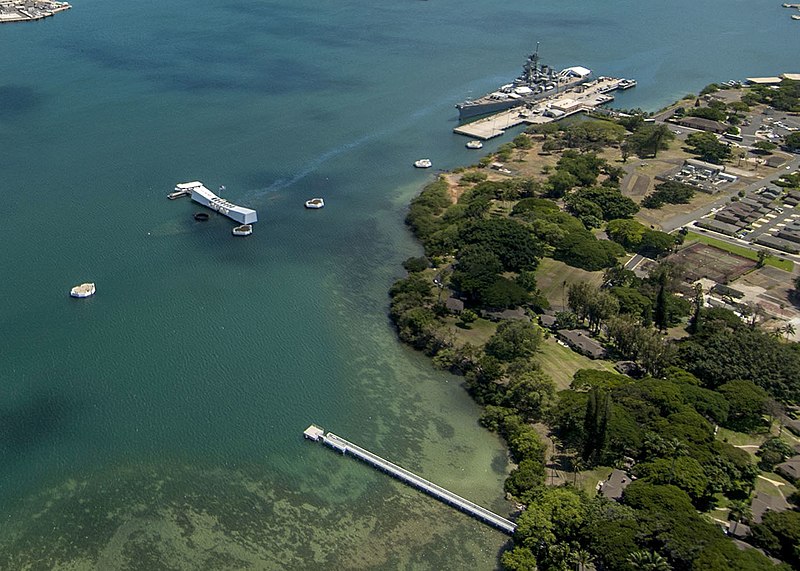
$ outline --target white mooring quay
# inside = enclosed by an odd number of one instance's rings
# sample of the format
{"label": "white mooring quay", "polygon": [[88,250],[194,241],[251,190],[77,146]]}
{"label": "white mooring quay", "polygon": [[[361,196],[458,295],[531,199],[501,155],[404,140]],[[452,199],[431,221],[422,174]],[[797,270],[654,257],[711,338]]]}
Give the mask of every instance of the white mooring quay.
{"label": "white mooring quay", "polygon": [[328,446],[340,452],[344,455],[348,453],[358,459],[422,491],[435,498],[472,516],[510,535],[514,533],[516,524],[505,518],[425,479],[389,461],[330,432],[326,434],[323,429],[315,425],[311,425],[303,432],[306,438],[316,441],[321,441]]}
{"label": "white mooring quay", "polygon": [[176,185],[174,194],[182,192],[187,193],[191,193],[192,200],[200,204],[218,212],[242,224],[252,224],[257,222],[257,212],[252,209],[236,205],[218,196],[208,189],[202,182],[194,181]]}

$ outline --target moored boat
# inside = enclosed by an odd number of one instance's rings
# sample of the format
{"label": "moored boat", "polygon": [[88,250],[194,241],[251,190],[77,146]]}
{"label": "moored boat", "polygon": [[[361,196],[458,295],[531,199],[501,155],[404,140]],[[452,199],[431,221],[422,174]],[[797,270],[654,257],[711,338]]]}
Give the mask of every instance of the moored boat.
{"label": "moored boat", "polygon": [[470,140],[470,141],[466,143],[466,147],[470,149],[480,149],[483,147],[483,143],[479,140]]}
{"label": "moored boat", "polygon": [[73,287],[70,291],[70,296],[76,298],[86,298],[91,296],[95,294],[96,288],[94,283],[84,283]]}
{"label": "moored boat", "polygon": [[250,224],[245,224],[243,225],[237,226],[232,229],[232,234],[236,236],[250,236],[253,232],[253,226]]}
{"label": "moored boat", "polygon": [[427,158],[423,158],[414,162],[414,166],[417,168],[429,168],[433,165],[432,164],[431,160]]}
{"label": "moored boat", "polygon": [[306,209],[319,209],[324,207],[324,200],[321,198],[314,198],[307,200],[304,204]]}

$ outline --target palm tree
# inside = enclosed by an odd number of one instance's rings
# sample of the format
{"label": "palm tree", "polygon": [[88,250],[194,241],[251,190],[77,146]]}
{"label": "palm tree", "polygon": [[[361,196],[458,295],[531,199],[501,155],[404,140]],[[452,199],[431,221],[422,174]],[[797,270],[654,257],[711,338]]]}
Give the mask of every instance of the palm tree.
{"label": "palm tree", "polygon": [[581,457],[577,455],[571,459],[573,474],[573,486],[576,486],[577,478],[579,472],[586,469],[587,464]]}
{"label": "palm tree", "polygon": [[732,534],[735,534],[739,523],[743,521],[748,521],[752,517],[752,513],[747,502],[743,500],[735,500],[730,503],[729,510],[729,519],[733,521],[734,525],[731,531]]}
{"label": "palm tree", "polygon": [[631,554],[628,560],[636,571],[671,571],[672,568],[664,557],[655,552],[645,551],[636,551]]}
{"label": "palm tree", "polygon": [[670,485],[674,477],[675,469],[675,464],[678,457],[688,453],[688,449],[686,445],[676,438],[671,438],[664,443],[666,452],[672,459],[670,477],[668,483]]}
{"label": "palm tree", "polygon": [[594,560],[592,554],[585,550],[580,548],[572,553],[573,560],[576,565],[576,571],[586,571],[586,567]]}
{"label": "palm tree", "polygon": [[790,322],[789,322],[782,328],[782,332],[785,336],[786,334],[787,339],[790,338],[795,335],[796,331],[795,326]]}

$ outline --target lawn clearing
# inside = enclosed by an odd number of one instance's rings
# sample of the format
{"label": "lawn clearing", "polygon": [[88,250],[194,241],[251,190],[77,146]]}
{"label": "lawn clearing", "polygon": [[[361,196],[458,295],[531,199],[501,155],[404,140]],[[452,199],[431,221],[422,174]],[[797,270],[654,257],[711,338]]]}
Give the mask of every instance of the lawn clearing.
{"label": "lawn clearing", "polygon": [[447,317],[444,322],[451,328],[454,334],[456,345],[461,346],[469,343],[475,346],[483,346],[496,330],[498,324],[488,320],[480,318],[470,324],[469,328],[463,328],[458,326],[459,318],[455,317]]}
{"label": "lawn clearing", "polygon": [[[575,487],[585,492],[590,497],[594,497],[597,493],[597,486],[599,482],[607,479],[613,471],[613,467],[601,467],[588,471],[579,472],[575,482]],[[569,482],[572,483],[573,473],[569,472],[566,476]]]}
{"label": "lawn clearing", "polygon": [[591,272],[569,266],[565,263],[548,258],[543,258],[540,262],[536,272],[537,286],[550,303],[553,308],[563,308],[566,302],[566,293],[570,284],[584,282],[599,286],[602,282],[603,271]]}
{"label": "lawn clearing", "polygon": [[535,358],[544,372],[552,378],[558,390],[568,389],[574,374],[578,369],[592,369],[605,370],[614,372],[613,364],[607,361],[599,360],[593,360],[557,343],[553,336],[543,341],[539,352]]}

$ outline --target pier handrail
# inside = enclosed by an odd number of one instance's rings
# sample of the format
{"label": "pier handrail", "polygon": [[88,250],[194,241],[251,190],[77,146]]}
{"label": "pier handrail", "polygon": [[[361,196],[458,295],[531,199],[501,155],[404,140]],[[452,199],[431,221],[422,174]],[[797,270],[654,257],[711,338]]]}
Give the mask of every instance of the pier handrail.
{"label": "pier handrail", "polygon": [[460,508],[509,534],[513,534],[517,525],[505,518],[430,481],[351,442],[328,431],[326,435],[322,436],[323,442],[345,454],[349,452],[356,457],[376,467],[384,469],[392,475],[417,487],[437,498],[451,503]]}

